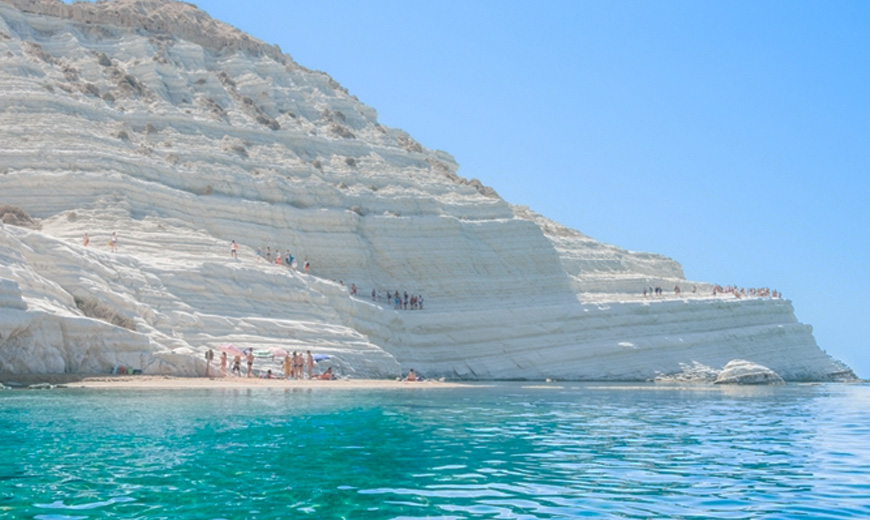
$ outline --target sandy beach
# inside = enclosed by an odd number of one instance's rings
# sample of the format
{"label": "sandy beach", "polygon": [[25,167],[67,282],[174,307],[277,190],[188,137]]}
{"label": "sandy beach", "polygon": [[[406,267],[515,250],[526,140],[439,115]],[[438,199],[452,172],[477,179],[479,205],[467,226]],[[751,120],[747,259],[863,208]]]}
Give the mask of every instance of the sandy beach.
{"label": "sandy beach", "polygon": [[47,384],[72,388],[137,389],[247,389],[251,388],[332,389],[401,389],[424,388],[456,388],[473,386],[467,383],[445,382],[434,380],[411,382],[377,379],[301,380],[268,379],[235,377],[183,377],[144,375],[107,375],[101,374],[85,375],[63,374],[28,375],[14,374],[0,374],[0,383],[13,388],[25,388],[31,385]]}

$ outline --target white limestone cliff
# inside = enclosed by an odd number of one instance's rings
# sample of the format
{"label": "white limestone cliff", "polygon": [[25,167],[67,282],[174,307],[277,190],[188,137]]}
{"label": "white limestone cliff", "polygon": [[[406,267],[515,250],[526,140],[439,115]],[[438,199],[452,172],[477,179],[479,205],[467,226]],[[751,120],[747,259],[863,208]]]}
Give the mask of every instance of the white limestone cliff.
{"label": "white limestone cliff", "polygon": [[[10,216],[0,227],[0,372],[106,372],[120,365],[152,373],[191,375],[204,372],[203,351],[228,344],[261,349],[309,350],[329,355],[337,371],[351,377],[393,377],[411,367],[426,376],[471,379],[646,380],[680,372],[695,363],[720,371],[730,360],[743,359],[769,368],[787,380],[829,380],[854,377],[850,370],[817,347],[810,327],[796,321],[791,303],[780,299],[712,296],[712,284],[686,281],[679,263],[659,255],[631,252],[604,244],[503,200],[492,189],[457,175],[458,165],[447,153],[427,149],[404,132],[379,125],[375,109],[365,106],[324,73],[301,68],[279,50],[212,19],[192,5],[164,0],[124,0],[66,5],[57,0],[0,0],[0,204],[22,209],[37,221]],[[424,295],[424,310],[400,310],[369,297],[372,288]],[[256,261],[255,247],[290,249],[298,262],[296,269]],[[644,286],[695,286],[698,292],[647,300],[639,294]],[[117,253],[106,247],[112,231],[119,234]],[[231,239],[242,245],[237,259],[228,254]],[[300,267],[306,258],[313,266],[307,275]],[[360,289],[356,298],[348,293],[351,282]]]}

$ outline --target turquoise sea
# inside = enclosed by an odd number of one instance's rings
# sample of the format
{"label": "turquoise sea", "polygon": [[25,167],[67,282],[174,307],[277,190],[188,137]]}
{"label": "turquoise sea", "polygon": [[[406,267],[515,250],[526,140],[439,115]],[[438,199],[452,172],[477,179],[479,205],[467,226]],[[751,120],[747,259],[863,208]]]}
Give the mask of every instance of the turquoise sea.
{"label": "turquoise sea", "polygon": [[286,389],[161,391],[60,389],[0,391],[0,518],[45,520],[128,519],[466,519],[673,518],[677,519],[870,518],[870,386],[861,384],[791,385],[772,387],[666,387],[653,385],[501,383],[456,389],[409,385],[401,390]]}

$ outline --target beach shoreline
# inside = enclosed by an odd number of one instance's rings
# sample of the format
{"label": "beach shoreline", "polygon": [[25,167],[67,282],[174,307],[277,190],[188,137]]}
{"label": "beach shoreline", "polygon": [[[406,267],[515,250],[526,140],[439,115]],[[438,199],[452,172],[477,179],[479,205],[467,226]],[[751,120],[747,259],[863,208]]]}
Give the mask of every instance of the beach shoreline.
{"label": "beach shoreline", "polygon": [[409,382],[398,380],[377,379],[295,380],[234,377],[183,377],[163,375],[117,375],[95,374],[0,374],[0,384],[13,388],[27,388],[33,385],[49,385],[73,388],[108,389],[167,389],[176,390],[199,389],[244,389],[263,388],[286,389],[360,389],[457,388],[476,386],[470,383],[446,382],[435,380]]}

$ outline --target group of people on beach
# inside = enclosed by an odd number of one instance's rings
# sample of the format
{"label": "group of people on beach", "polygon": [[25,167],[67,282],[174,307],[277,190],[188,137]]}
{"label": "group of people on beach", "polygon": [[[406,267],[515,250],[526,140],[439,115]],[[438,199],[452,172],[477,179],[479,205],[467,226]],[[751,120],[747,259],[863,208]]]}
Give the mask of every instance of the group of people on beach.
{"label": "group of people on beach", "polygon": [[294,351],[291,355],[285,356],[283,362],[283,371],[286,379],[304,379],[304,367],[307,366],[308,372],[308,378],[311,379],[313,374],[314,359],[309,349],[304,358],[301,352]]}
{"label": "group of people on beach", "polygon": [[[314,373],[315,358],[309,349],[304,353],[295,351],[285,356],[282,363],[283,373],[283,380],[335,380],[336,376],[331,366],[318,375]],[[235,355],[233,359],[230,374],[242,378],[242,359],[246,361],[247,368],[244,377],[251,378],[255,377],[253,367],[255,359],[254,351],[251,347],[243,351],[242,355]],[[220,376],[227,377],[227,368],[230,361],[226,351],[222,351],[219,360]],[[205,377],[214,377],[211,373],[211,366],[215,355],[214,350],[210,349],[205,352],[206,366]],[[412,367],[402,381],[411,382],[424,381]],[[265,379],[280,379],[270,368],[265,371],[261,373],[259,377]]]}
{"label": "group of people on beach", "polygon": [[[284,379],[291,380],[311,379],[328,380],[336,379],[332,367],[328,367],[325,371],[319,374],[314,374],[314,357],[309,349],[304,356],[300,351],[285,355],[282,364]],[[244,357],[246,365],[245,378],[251,378],[255,377],[253,366],[255,361],[254,350],[248,347],[241,355],[234,355],[229,373],[238,377],[242,377],[242,361]],[[221,377],[226,377],[229,360],[227,352],[223,351],[220,356],[219,364]],[[214,351],[210,349],[205,353],[206,365],[206,377],[210,376],[211,363],[214,359]],[[261,372],[260,377],[266,379],[275,379],[279,377],[268,368],[265,372]],[[307,378],[304,372],[307,366]]]}

